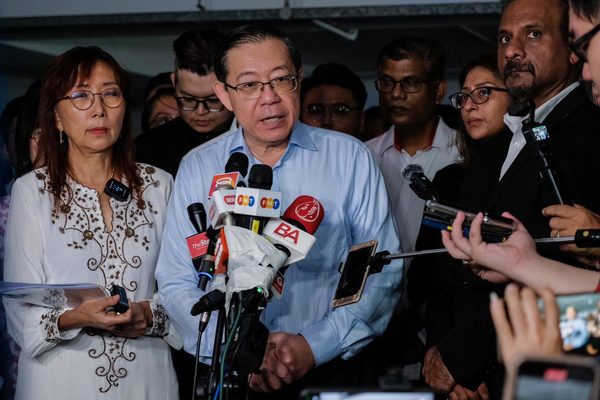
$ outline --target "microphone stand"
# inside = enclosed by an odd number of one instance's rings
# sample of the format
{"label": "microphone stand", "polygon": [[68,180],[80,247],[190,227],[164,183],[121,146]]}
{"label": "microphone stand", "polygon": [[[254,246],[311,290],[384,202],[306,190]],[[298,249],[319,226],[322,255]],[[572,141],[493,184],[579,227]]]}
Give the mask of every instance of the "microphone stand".
{"label": "microphone stand", "polygon": [[[534,239],[534,242],[539,245],[556,245],[575,244],[580,248],[585,248],[600,247],[600,230],[588,229],[576,231],[576,235],[570,237],[542,238]],[[387,265],[391,260],[422,256],[440,254],[449,252],[444,248],[439,248],[405,253],[391,254],[387,251],[378,252],[374,258],[374,264],[380,264]]]}

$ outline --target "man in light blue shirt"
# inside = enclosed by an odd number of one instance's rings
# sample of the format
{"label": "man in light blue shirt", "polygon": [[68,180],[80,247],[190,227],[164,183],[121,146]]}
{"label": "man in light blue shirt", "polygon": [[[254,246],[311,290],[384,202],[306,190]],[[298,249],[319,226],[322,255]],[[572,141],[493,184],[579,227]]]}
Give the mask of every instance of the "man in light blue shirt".
{"label": "man in light blue shirt", "polygon": [[[398,260],[386,266],[380,274],[369,277],[361,302],[333,310],[331,304],[340,275],[337,270],[352,245],[375,239],[379,240],[379,250],[399,251],[399,240],[382,176],[373,157],[364,145],[350,136],[307,126],[297,122],[300,111],[299,78],[302,68],[299,54],[288,39],[273,27],[245,26],[230,32],[222,42],[216,56],[215,71],[219,80],[215,85],[215,92],[228,109],[234,111],[241,127],[193,150],[182,161],[168,209],[167,221],[156,274],[163,304],[183,338],[185,351],[194,354],[196,346],[198,317],[190,317],[190,308],[204,293],[197,288],[197,279],[184,238],[195,233],[187,214],[186,207],[195,202],[206,203],[213,175],[224,171],[225,164],[232,153],[240,151],[248,156],[251,164],[266,164],[273,168],[273,189],[283,193],[281,208],[285,210],[299,195],[310,195],[320,200],[326,216],[315,234],[317,241],[306,259],[290,266],[285,275],[285,286],[282,299],[268,304],[261,317],[270,332],[268,347],[260,375],[251,376],[250,387],[257,391],[270,392],[301,378],[311,370],[339,357],[348,360],[385,329],[400,294],[399,285],[402,274],[402,263]],[[201,353],[206,363],[212,352],[215,317],[202,338]]]}

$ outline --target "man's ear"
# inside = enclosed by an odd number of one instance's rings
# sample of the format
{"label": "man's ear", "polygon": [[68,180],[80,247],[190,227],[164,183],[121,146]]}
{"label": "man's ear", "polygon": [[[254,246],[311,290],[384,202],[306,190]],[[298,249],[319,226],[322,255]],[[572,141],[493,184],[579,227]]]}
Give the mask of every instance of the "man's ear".
{"label": "man's ear", "polygon": [[436,90],[436,104],[441,104],[445,97],[447,90],[447,84],[446,80],[443,80],[438,83]]}
{"label": "man's ear", "polygon": [[222,82],[218,81],[214,82],[213,87],[215,93],[219,99],[225,106],[229,111],[233,111],[231,102],[229,96],[229,92],[225,86],[224,82]]}
{"label": "man's ear", "polygon": [[175,73],[171,73],[170,78],[173,86],[175,89],[176,81],[176,77]]}

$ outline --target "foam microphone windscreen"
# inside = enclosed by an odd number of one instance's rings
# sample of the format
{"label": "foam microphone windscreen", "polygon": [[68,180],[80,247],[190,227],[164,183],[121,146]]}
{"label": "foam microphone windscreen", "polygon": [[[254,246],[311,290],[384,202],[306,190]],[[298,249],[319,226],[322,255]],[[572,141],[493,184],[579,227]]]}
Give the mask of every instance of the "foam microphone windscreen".
{"label": "foam microphone windscreen", "polygon": [[421,165],[417,164],[408,164],[403,168],[402,173],[403,178],[408,181],[411,181],[412,175],[415,173],[424,173],[424,171]]}
{"label": "foam microphone windscreen", "polygon": [[273,182],[273,172],[271,167],[267,165],[261,164],[254,164],[250,170],[248,178],[248,186],[251,188],[270,190]]}
{"label": "foam microphone windscreen", "polygon": [[324,209],[320,202],[312,196],[303,195],[296,198],[292,204],[287,209],[284,214],[282,219],[285,221],[295,221],[301,224],[305,229],[308,234],[313,235],[316,231],[324,217]]}
{"label": "foam microphone windscreen", "polygon": [[243,153],[239,152],[234,152],[230,157],[225,167],[225,173],[235,172],[239,172],[243,176],[245,177],[248,171],[249,161],[247,156]]}

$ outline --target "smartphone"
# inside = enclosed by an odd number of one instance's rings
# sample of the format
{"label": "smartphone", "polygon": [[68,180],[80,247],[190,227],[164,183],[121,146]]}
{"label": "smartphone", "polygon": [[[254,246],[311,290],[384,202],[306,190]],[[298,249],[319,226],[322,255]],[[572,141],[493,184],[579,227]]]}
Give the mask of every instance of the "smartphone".
{"label": "smartphone", "polygon": [[129,308],[129,303],[127,297],[126,291],[124,288],[117,285],[113,285],[110,291],[112,296],[117,295],[117,293],[120,297],[119,301],[112,307],[115,312],[122,314],[126,312]]}
{"label": "smartphone", "polygon": [[437,395],[436,397],[434,393],[422,392],[408,392],[404,393],[376,391],[366,391],[362,392],[358,390],[348,390],[348,389],[337,391],[326,391],[322,390],[304,390],[301,394],[301,398],[304,400],[437,400],[445,398]]}
{"label": "smartphone", "polygon": [[335,308],[355,303],[359,301],[362,295],[367,278],[370,273],[371,263],[376,251],[378,244],[378,240],[372,240],[364,243],[355,245],[351,247],[341,273],[341,277],[331,306]]}
{"label": "smartphone", "polygon": [[517,367],[517,373],[507,379],[504,390],[503,400],[559,400],[570,399],[585,400],[589,399],[598,400],[600,392],[600,366],[592,358],[568,355],[546,358],[524,358]]}
{"label": "smartphone", "polygon": [[[557,296],[556,300],[559,308],[560,316],[560,330],[563,343],[563,350],[568,353],[595,356],[600,354],[600,293],[586,293],[581,294]],[[542,314],[544,314],[542,301],[541,298],[537,304]]]}

